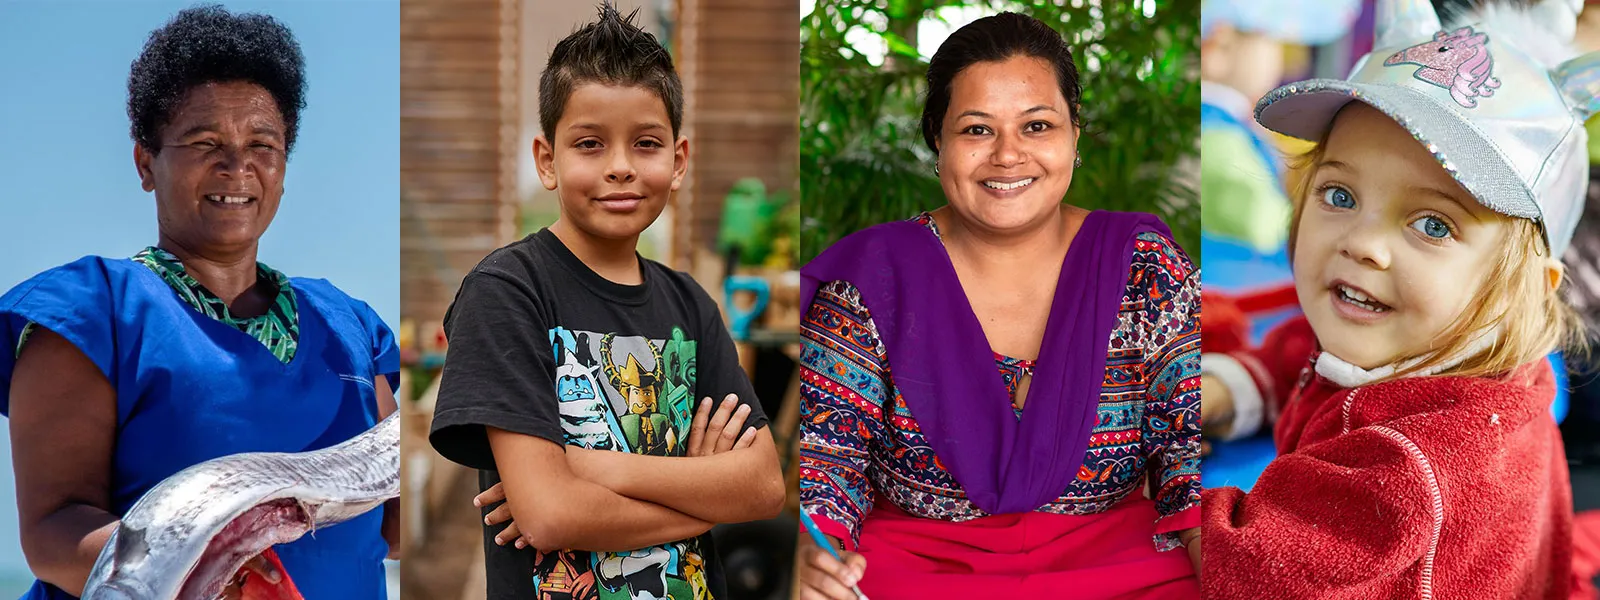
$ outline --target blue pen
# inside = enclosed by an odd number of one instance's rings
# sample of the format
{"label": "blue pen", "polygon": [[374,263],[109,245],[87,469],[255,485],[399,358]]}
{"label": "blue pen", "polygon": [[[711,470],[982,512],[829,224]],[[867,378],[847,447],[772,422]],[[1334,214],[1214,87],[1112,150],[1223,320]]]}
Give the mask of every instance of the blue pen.
{"label": "blue pen", "polygon": [[[803,525],[818,546],[824,548],[836,559],[843,563],[843,559],[836,550],[833,545],[825,536],[805,511],[802,508],[799,512],[801,521]],[[868,600],[867,596],[853,583],[850,587],[860,600]]]}

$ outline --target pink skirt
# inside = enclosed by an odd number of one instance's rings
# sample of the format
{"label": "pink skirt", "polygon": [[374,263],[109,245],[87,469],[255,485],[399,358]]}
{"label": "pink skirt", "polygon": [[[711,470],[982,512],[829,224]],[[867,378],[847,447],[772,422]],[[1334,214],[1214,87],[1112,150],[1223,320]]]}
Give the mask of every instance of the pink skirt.
{"label": "pink skirt", "polygon": [[882,500],[863,522],[858,550],[868,561],[859,588],[873,600],[973,597],[992,598],[1048,598],[1184,600],[1200,598],[1199,584],[1185,550],[1157,551],[1152,540],[1157,513],[1151,500],[1135,496],[1100,514],[1083,516],[1034,513],[991,516],[959,523],[913,516]]}

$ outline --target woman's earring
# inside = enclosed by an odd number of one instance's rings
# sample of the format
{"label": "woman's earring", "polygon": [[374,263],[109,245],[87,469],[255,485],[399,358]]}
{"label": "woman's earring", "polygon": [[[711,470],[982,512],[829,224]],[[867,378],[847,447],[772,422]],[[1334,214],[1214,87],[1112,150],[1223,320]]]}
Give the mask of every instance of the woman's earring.
{"label": "woman's earring", "polygon": [[1076,157],[1075,158],[1074,163],[1074,167],[1077,168],[1082,166],[1082,160],[1081,155]]}
{"label": "woman's earring", "polygon": [[936,162],[933,169],[933,170],[936,177],[940,175],[939,165],[937,161]]}

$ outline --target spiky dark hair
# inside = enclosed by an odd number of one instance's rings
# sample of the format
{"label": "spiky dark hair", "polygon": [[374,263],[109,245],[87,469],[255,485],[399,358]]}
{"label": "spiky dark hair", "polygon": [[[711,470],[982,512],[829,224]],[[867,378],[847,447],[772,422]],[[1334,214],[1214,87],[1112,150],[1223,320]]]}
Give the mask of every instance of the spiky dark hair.
{"label": "spiky dark hair", "polygon": [[140,55],[132,64],[129,75],[127,112],[131,123],[131,138],[151,152],[159,152],[161,129],[172,121],[172,114],[189,90],[196,86],[216,82],[242,81],[260,85],[274,98],[286,128],[286,149],[292,148],[296,135],[300,111],[305,107],[304,59],[299,46],[288,28],[270,16],[259,14],[232,14],[221,6],[207,5],[181,10],[164,26],[151,33]]}
{"label": "spiky dark hair", "polygon": [[636,25],[637,9],[624,18],[609,1],[599,7],[597,20],[580,28],[556,44],[541,75],[539,95],[540,123],[543,133],[553,141],[555,128],[573,91],[583,82],[644,87],[660,96],[667,110],[673,135],[677,136],[681,128],[683,107],[682,85],[668,52],[655,37]]}

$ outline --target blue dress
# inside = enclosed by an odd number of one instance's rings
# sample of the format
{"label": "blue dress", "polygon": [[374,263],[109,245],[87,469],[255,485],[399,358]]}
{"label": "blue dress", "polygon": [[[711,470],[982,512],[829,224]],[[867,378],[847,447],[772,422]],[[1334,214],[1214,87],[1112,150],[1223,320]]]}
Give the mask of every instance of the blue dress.
{"label": "blue dress", "polygon": [[[248,451],[301,452],[328,447],[367,430],[379,420],[374,377],[386,376],[393,390],[398,374],[398,349],[390,331],[369,306],[344,294],[325,280],[289,278],[298,306],[299,346],[289,362],[281,361],[258,340],[232,326],[205,315],[180,298],[162,277],[134,260],[88,257],[39,274],[0,297],[0,340],[15,344],[30,320],[62,336],[90,358],[116,390],[118,416],[112,478],[112,513],[122,515],[150,488],[181,469],[217,457]],[[287,572],[307,599],[386,599],[384,560],[388,547],[381,534],[381,509],[276,548]],[[15,361],[14,352],[0,350],[0,414],[9,415],[9,393]],[[38,580],[23,598],[59,600],[74,597]]]}

